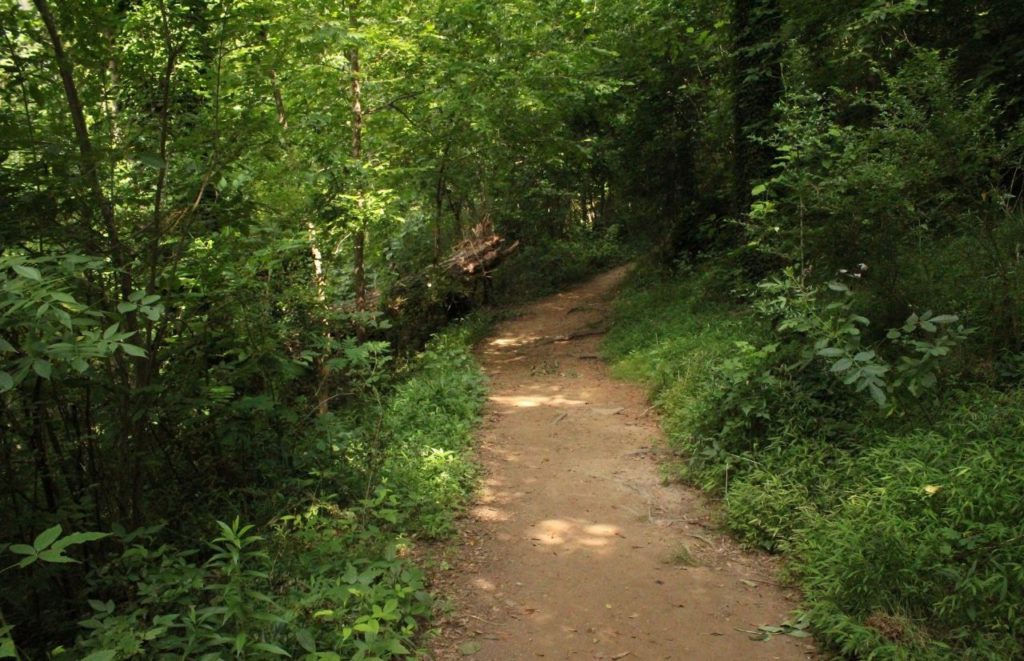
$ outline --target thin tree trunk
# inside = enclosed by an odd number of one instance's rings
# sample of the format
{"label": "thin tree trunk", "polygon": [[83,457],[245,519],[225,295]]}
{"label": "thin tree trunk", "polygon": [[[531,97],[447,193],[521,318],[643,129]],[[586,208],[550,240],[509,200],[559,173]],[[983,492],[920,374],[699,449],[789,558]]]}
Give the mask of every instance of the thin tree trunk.
{"label": "thin tree trunk", "polygon": [[[83,108],[74,78],[73,67],[64,49],[63,43],[53,15],[46,0],[32,0],[43,22],[52,45],[55,59],[58,67],[82,162],[82,173],[89,188],[94,206],[98,208],[108,239],[111,260],[118,277],[122,297],[126,298],[132,291],[131,276],[127,269],[127,262],[117,229],[113,207],[103,191],[98,174],[98,162],[90,139]],[[93,209],[86,204],[84,211],[87,217],[92,217]]]}
{"label": "thin tree trunk", "polygon": [[280,86],[277,79],[276,70],[271,68],[268,73],[271,82],[277,115],[277,120],[282,129],[287,129],[288,125],[286,111]]}
{"label": "thin tree trunk", "polygon": [[[356,308],[361,313],[366,310],[365,256],[366,238],[366,226],[364,216],[362,183],[360,171],[357,210],[358,215],[353,248],[353,280]],[[352,111],[352,133],[351,156],[357,167],[361,166],[362,156],[362,137],[363,117],[361,87],[360,53],[357,45],[353,45],[348,48],[347,53],[351,75]],[[359,28],[359,0],[353,0],[349,5],[349,26],[354,31]],[[357,325],[357,333],[362,340],[365,335],[365,327],[360,321]]]}

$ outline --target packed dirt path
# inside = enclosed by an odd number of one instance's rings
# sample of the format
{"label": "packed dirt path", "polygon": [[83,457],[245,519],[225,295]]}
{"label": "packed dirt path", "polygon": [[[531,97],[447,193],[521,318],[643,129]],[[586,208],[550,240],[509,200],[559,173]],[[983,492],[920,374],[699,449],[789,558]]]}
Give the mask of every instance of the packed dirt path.
{"label": "packed dirt path", "polygon": [[780,635],[753,641],[759,625],[779,625],[796,606],[793,596],[777,586],[769,558],[742,553],[712,525],[710,508],[698,492],[676,484],[663,485],[656,459],[664,451],[659,426],[640,386],[612,379],[596,354],[614,292],[628,271],[621,267],[584,284],[531,305],[497,327],[492,337],[481,344],[477,352],[490,379],[490,394],[480,435],[479,458],[484,468],[483,487],[463,526],[461,539],[450,551],[435,579],[442,594],[451,599],[451,612],[444,618],[431,655],[437,659],[677,659],[681,660],[804,659],[814,655],[809,639]]}

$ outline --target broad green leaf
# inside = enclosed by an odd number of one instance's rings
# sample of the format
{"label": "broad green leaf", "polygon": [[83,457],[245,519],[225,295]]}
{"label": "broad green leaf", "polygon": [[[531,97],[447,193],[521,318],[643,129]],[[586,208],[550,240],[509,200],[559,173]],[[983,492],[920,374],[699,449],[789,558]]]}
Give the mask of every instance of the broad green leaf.
{"label": "broad green leaf", "polygon": [[130,344],[126,343],[121,343],[120,346],[123,351],[127,354],[131,356],[140,357],[144,357],[147,355],[144,349],[135,345]]}
{"label": "broad green leaf", "polygon": [[5,633],[0,635],[0,659],[7,658],[12,658],[17,659],[18,657],[17,651],[13,640],[7,636],[10,634]]}
{"label": "broad green leaf", "polygon": [[766,184],[760,184],[751,189],[751,196],[758,196],[766,192],[767,188]]}
{"label": "broad green leaf", "polygon": [[37,552],[36,549],[31,546],[24,544],[13,544],[7,549],[11,552],[20,555],[36,555]]}
{"label": "broad green leaf", "polygon": [[26,278],[36,281],[41,281],[42,277],[40,271],[34,267],[23,265],[12,265],[13,270],[19,275]]}
{"label": "broad green leaf", "polygon": [[79,561],[64,555],[62,550],[57,550],[50,548],[40,552],[38,556],[40,560],[50,563],[61,564],[78,563]]}
{"label": "broad green leaf", "polygon": [[99,540],[110,536],[110,533],[90,532],[77,532],[68,535],[56,541],[52,546],[53,549],[60,550],[69,546]]}
{"label": "broad green leaf", "polygon": [[833,373],[837,373],[845,371],[852,366],[852,361],[848,358],[843,358],[832,365],[831,370]]}
{"label": "broad green leaf", "polygon": [[884,406],[887,399],[884,391],[876,385],[872,383],[869,387],[869,391],[871,396],[874,400],[879,406]]}
{"label": "broad green leaf", "polygon": [[60,535],[62,531],[62,525],[58,524],[40,533],[35,539],[32,545],[36,551],[40,551],[50,546]]}
{"label": "broad green leaf", "polygon": [[388,649],[392,654],[401,655],[409,655],[409,650],[401,644],[398,640],[392,639],[388,644]]}
{"label": "broad green leaf", "polygon": [[0,370],[0,392],[1,392],[13,389],[15,384],[12,375],[5,371]]}
{"label": "broad green leaf", "polygon": [[296,639],[300,646],[306,651],[310,653],[316,653],[317,650],[315,637],[313,635],[308,629],[300,629],[296,634]]}
{"label": "broad green leaf", "polygon": [[369,619],[367,621],[355,624],[353,628],[357,631],[374,634],[378,634],[380,630],[380,624],[378,620],[374,619]]}
{"label": "broad green leaf", "polygon": [[842,356],[846,353],[844,350],[834,347],[829,347],[819,350],[817,353],[817,355],[828,358],[833,358]]}
{"label": "broad green leaf", "polygon": [[117,305],[117,311],[122,314],[135,311],[139,307],[134,303],[123,301]]}
{"label": "broad green leaf", "polygon": [[35,359],[32,364],[33,370],[36,374],[42,378],[49,380],[52,374],[52,366],[49,361],[42,359]]}

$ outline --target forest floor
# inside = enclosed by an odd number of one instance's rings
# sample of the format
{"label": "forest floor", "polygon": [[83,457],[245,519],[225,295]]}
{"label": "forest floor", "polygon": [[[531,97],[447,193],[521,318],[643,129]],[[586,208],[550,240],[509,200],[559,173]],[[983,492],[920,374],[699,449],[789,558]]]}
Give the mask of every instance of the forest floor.
{"label": "forest floor", "polygon": [[434,659],[518,659],[804,659],[816,655],[810,639],[775,634],[764,641],[758,626],[780,626],[797,606],[796,594],[778,585],[773,558],[744,552],[717,527],[714,507],[697,490],[663,481],[658,464],[669,452],[642,386],[613,379],[597,354],[616,289],[629,270],[625,266],[523,308],[503,323],[476,350],[490,380],[489,398],[479,436],[479,460],[483,468],[482,486],[462,525],[459,540],[438,553],[434,588],[449,602],[431,646]]}

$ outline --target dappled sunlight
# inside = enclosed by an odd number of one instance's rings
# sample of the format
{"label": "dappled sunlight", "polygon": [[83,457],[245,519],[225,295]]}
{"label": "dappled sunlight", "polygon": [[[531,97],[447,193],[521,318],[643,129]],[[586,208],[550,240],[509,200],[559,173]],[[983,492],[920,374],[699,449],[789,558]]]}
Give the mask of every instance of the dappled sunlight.
{"label": "dappled sunlight", "polygon": [[494,583],[490,580],[486,578],[482,577],[475,577],[472,582],[474,586],[482,590],[486,591],[491,592],[495,591],[496,587]]}
{"label": "dappled sunlight", "polygon": [[620,527],[608,524],[595,524],[575,519],[546,519],[532,526],[530,533],[530,541],[542,548],[559,547],[566,550],[599,550],[601,555],[607,555],[613,551],[612,547],[617,540],[623,538]]}
{"label": "dappled sunlight", "polygon": [[488,346],[499,348],[518,347],[537,341],[541,337],[530,335],[515,336],[499,337],[488,342]]}
{"label": "dappled sunlight", "polygon": [[587,405],[586,401],[575,399],[570,399],[560,395],[548,396],[537,394],[529,394],[531,395],[508,396],[501,396],[493,395],[488,399],[496,403],[515,408],[534,408],[542,406],[565,407],[574,407]]}
{"label": "dappled sunlight", "polygon": [[499,521],[506,521],[510,518],[504,511],[494,507],[485,505],[481,505],[472,508],[472,513],[475,518],[482,521],[496,522]]}

